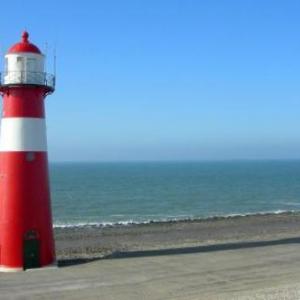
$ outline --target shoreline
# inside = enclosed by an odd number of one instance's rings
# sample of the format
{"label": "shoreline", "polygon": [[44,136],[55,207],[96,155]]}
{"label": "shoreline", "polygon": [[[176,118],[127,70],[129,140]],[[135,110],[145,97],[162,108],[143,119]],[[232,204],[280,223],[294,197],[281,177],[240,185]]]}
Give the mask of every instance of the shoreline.
{"label": "shoreline", "polygon": [[182,217],[168,217],[160,219],[149,219],[142,221],[137,221],[131,220],[121,221],[111,222],[113,221],[95,222],[62,223],[58,222],[53,224],[53,229],[76,228],[85,228],[93,227],[102,228],[109,227],[132,226],[136,226],[148,224],[162,224],[169,223],[186,222],[190,222],[213,221],[223,219],[242,218],[252,216],[258,216],[281,215],[300,215],[300,210],[274,210],[276,211],[271,211],[248,213],[236,213],[221,215],[214,215],[205,217],[200,216]]}
{"label": "shoreline", "polygon": [[164,222],[159,221],[139,224],[105,226],[91,225],[90,226],[74,227],[54,228],[56,244],[57,260],[89,259],[104,258],[131,252],[144,251],[174,249],[180,249],[192,247],[232,244],[238,244],[251,242],[274,241],[300,237],[300,212],[283,212],[276,214],[272,213],[256,214],[243,216],[213,217],[204,219],[184,220],[179,220]]}

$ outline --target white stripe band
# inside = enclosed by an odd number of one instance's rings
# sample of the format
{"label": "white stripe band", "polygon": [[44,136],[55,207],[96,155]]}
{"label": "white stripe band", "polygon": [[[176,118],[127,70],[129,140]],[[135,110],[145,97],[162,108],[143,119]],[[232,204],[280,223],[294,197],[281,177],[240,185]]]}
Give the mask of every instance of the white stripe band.
{"label": "white stripe band", "polygon": [[0,141],[0,152],[15,151],[47,151],[46,130],[45,120],[40,118],[32,118],[17,117],[13,118],[4,118],[1,120]]}

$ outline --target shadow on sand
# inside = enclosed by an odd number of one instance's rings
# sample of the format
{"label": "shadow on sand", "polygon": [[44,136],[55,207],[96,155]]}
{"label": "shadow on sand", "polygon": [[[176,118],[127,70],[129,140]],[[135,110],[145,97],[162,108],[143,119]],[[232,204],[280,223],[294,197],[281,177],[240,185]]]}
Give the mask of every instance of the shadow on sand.
{"label": "shadow on sand", "polygon": [[136,258],[141,257],[146,257],[168,255],[174,255],[187,254],[200,253],[221,251],[242,249],[262,247],[281,245],[294,244],[300,243],[300,238],[289,238],[276,240],[264,241],[238,242],[199,246],[188,247],[178,248],[172,248],[152,250],[130,251],[123,251],[121,252],[117,251],[111,254],[101,258],[97,257],[89,258],[81,258],[71,259],[59,260],[58,265],[60,267],[64,267],[87,263],[99,260],[108,259]]}

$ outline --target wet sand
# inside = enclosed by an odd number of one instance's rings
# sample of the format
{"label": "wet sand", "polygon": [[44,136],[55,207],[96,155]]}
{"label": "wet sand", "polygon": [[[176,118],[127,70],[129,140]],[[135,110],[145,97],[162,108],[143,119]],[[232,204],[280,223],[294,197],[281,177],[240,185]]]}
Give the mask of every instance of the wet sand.
{"label": "wet sand", "polygon": [[225,219],[221,218],[203,221],[163,223],[102,228],[95,227],[55,229],[59,268],[34,270],[12,274],[0,274],[0,299],[83,299],[162,300],[185,299],[189,300],[208,299],[232,300],[237,299],[300,299],[300,214],[282,214],[275,215],[240,217]]}

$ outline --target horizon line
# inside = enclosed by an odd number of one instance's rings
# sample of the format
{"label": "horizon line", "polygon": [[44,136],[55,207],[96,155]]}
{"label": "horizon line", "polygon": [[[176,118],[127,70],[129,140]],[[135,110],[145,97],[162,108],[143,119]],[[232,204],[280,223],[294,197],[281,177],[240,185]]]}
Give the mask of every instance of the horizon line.
{"label": "horizon line", "polygon": [[142,160],[49,160],[49,163],[172,163],[205,162],[228,162],[249,161],[300,161],[300,158],[234,158],[230,159],[177,159],[169,159],[146,160],[148,159]]}

